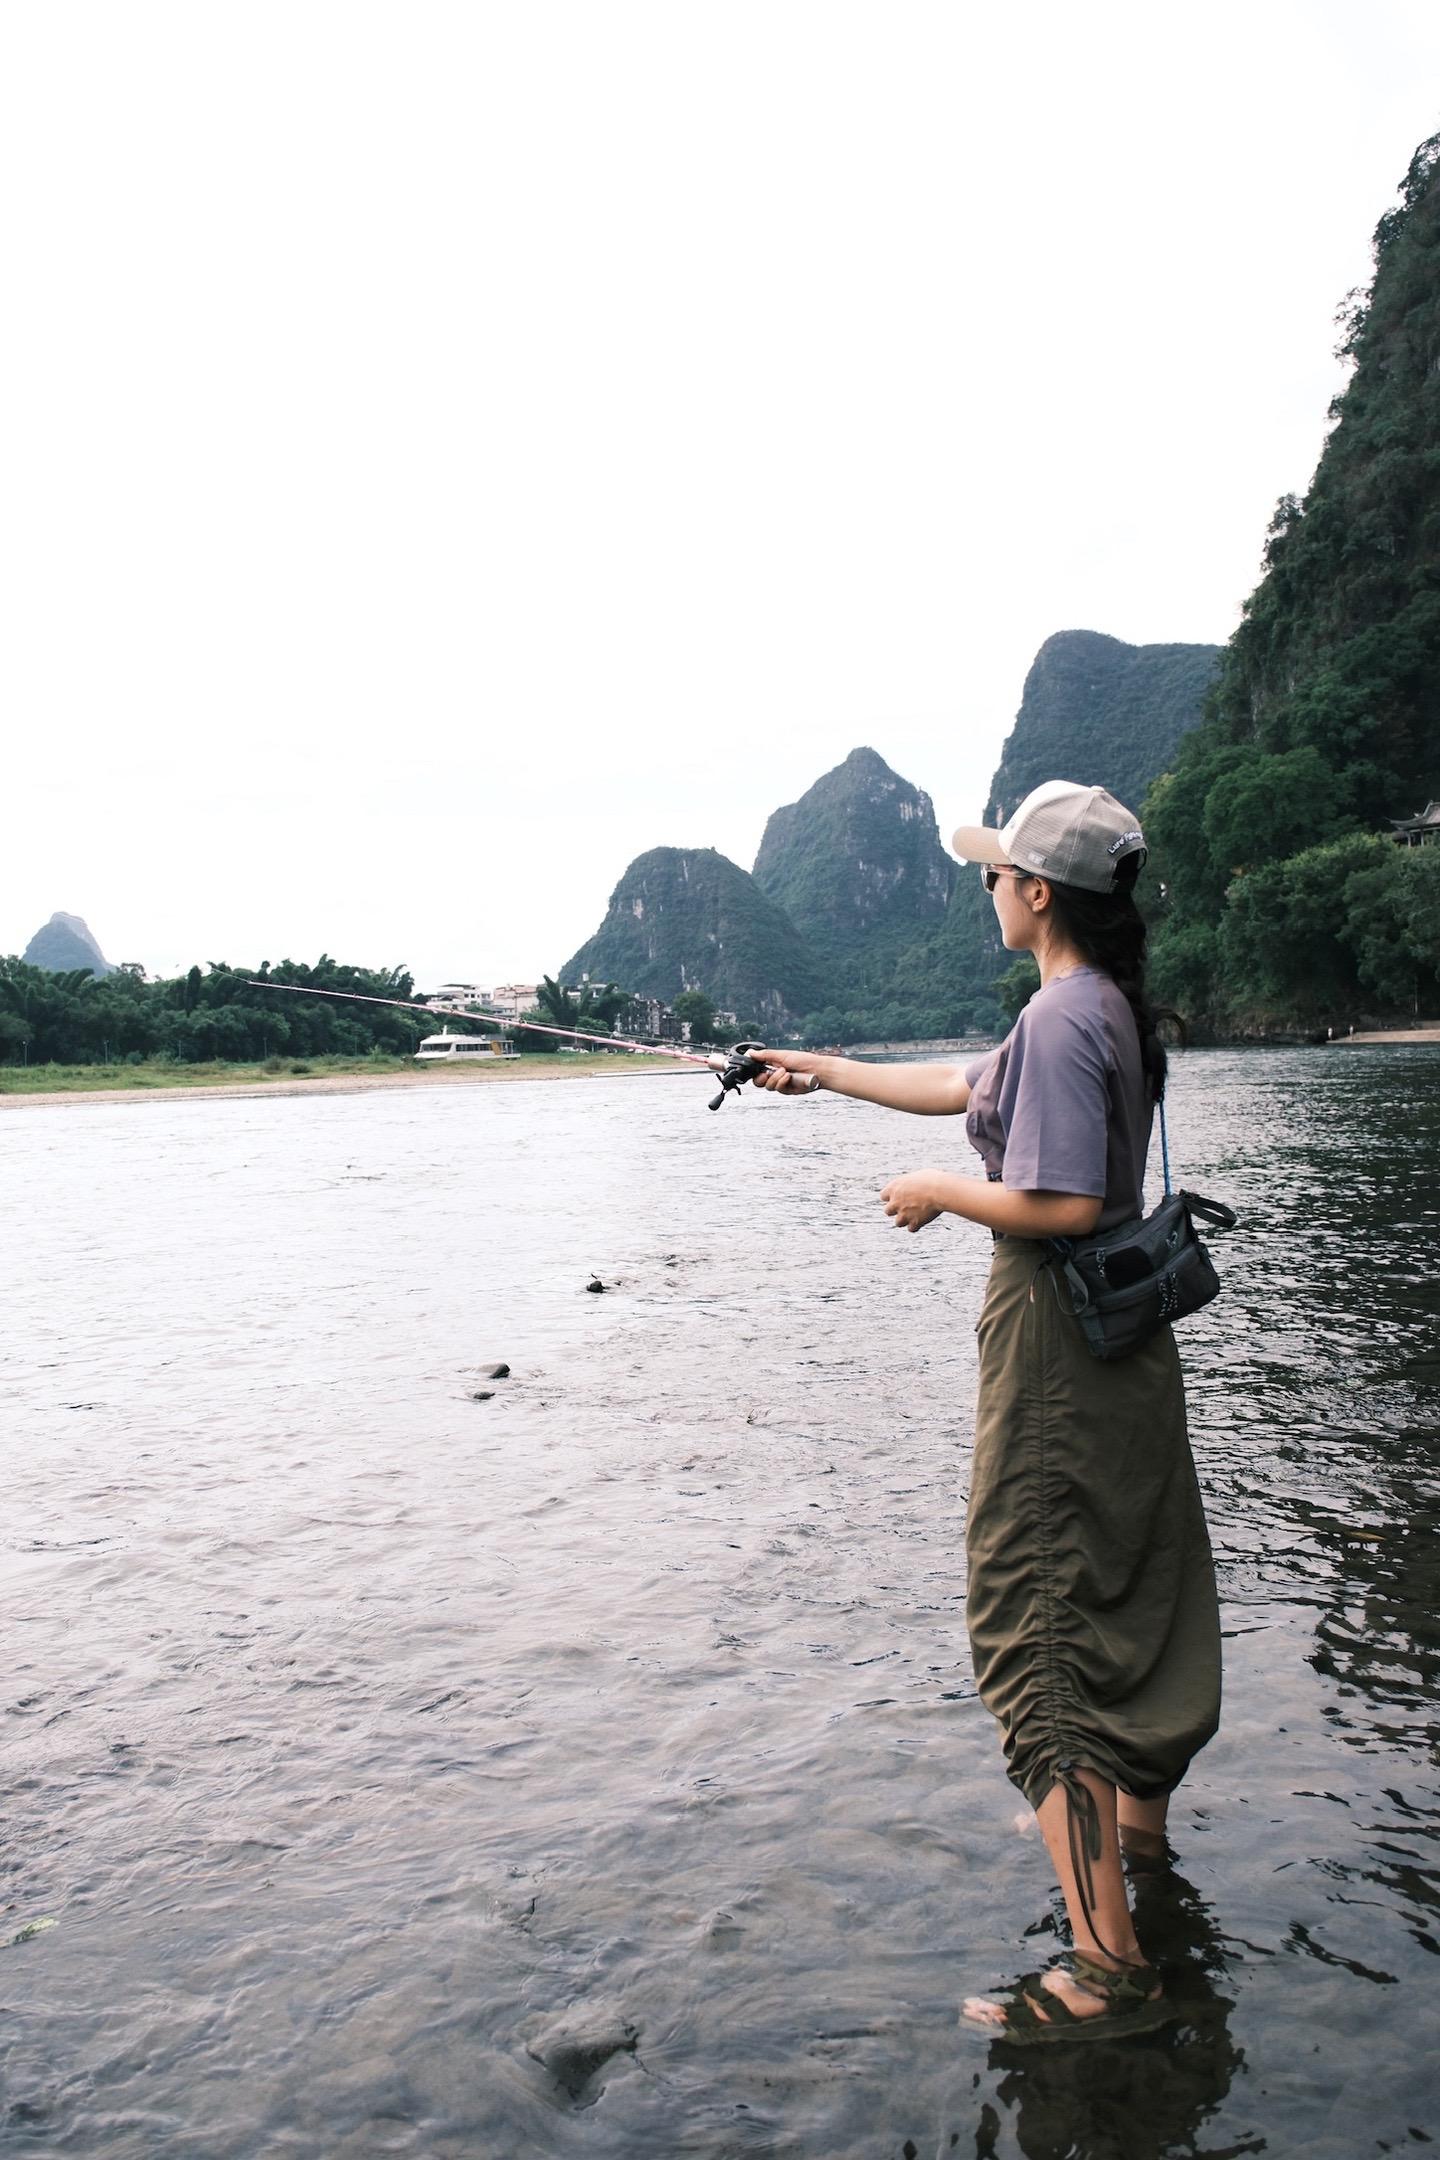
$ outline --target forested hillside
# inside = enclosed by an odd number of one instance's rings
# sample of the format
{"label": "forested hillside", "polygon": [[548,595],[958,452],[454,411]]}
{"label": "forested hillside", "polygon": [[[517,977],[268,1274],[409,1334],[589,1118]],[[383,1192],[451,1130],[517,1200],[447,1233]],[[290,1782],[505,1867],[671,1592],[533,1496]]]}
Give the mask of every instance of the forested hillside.
{"label": "forested hillside", "polygon": [[1267,539],[1264,576],[1223,659],[1204,726],[1191,734],[1143,809],[1153,859],[1156,981],[1175,1002],[1224,1031],[1436,1007],[1440,997],[1440,846],[1403,850],[1384,834],[1440,794],[1440,135],[1416,151],[1395,207],[1376,229],[1374,284],[1347,309],[1343,350],[1354,366],[1307,496],[1281,499]]}
{"label": "forested hillside", "polygon": [[774,812],[767,824],[752,874],[763,892],[786,912],[826,966],[867,987],[882,988],[887,961],[925,925],[943,920],[957,867],[942,845],[930,796],[895,773],[874,749],[858,748],[795,802]]}
{"label": "forested hillside", "polygon": [[1094,631],[1070,630],[1049,637],[1040,648],[1026,678],[1020,710],[1001,756],[983,822],[1002,824],[1028,792],[1048,779],[1062,778],[1103,786],[1129,807],[1137,808],[1155,777],[1171,760],[1183,735],[1196,725],[1223,650],[1218,645],[1162,644],[1136,646]]}
{"label": "forested hillside", "polygon": [[746,1024],[784,1030],[819,1001],[824,981],[821,963],[785,913],[766,896],[748,873],[713,849],[659,847],[632,861],[612,893],[602,926],[559,971],[562,982],[575,983],[584,974],[596,981],[618,983],[626,992],[672,1000],[687,990],[702,990],[717,1006],[735,1011]]}

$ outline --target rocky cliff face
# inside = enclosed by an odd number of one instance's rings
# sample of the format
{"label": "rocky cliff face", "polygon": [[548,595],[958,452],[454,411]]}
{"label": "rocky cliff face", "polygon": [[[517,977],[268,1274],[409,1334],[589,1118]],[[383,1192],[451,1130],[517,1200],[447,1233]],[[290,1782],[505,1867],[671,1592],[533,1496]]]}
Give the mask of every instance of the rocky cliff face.
{"label": "rocky cliff face", "polygon": [[78,916],[58,911],[32,938],[22,957],[27,964],[60,974],[88,967],[97,978],[113,971],[84,920]]}
{"label": "rocky cliff face", "polygon": [[[1056,777],[1105,786],[1137,814],[1154,779],[1168,768],[1180,739],[1197,725],[1223,649],[1212,645],[1134,645],[1091,631],[1066,631],[1045,640],[1027,676],[1020,709],[1004,746],[981,822],[1002,825],[1031,788]],[[993,904],[984,893],[976,870],[961,866],[943,925],[900,955],[896,971],[897,994],[907,1003],[945,1019],[944,1033],[961,1029],[969,1022],[991,1028],[1000,1021],[991,986],[1013,961],[1000,942]]]}
{"label": "rocky cliff face", "polygon": [[1134,646],[1095,631],[1074,630],[1055,634],[1043,643],[1028,673],[1016,722],[1003,748],[983,822],[1002,824],[1031,789],[1050,778],[1103,786],[1137,814],[1152,780],[1167,769],[1180,738],[1198,723],[1205,695],[1217,673],[1222,647],[1181,644]]}
{"label": "rocky cliff face", "polygon": [[630,992],[671,1000],[686,989],[700,989],[747,1024],[785,1029],[820,1002],[823,977],[815,957],[784,912],[760,890],[753,877],[713,849],[692,850],[661,847],[632,861],[612,894],[601,929],[565,964],[561,979],[570,984],[586,973],[595,980],[616,982]]}
{"label": "rocky cliff face", "polygon": [[955,865],[942,846],[930,797],[894,772],[872,748],[858,748],[795,802],[776,811],[768,822],[754,867],[756,885],[785,912],[830,971],[863,981],[875,975],[899,947],[943,919],[955,879]]}

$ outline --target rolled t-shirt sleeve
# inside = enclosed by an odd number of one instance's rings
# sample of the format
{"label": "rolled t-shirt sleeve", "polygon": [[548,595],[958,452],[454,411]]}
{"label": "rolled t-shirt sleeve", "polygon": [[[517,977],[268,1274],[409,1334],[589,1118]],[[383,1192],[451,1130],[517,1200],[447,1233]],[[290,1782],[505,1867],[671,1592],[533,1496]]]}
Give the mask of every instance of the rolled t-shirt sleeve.
{"label": "rolled t-shirt sleeve", "polygon": [[1050,998],[1026,1007],[1017,1026],[998,1105],[1005,1132],[1003,1185],[1018,1190],[1062,1192],[1102,1198],[1106,1195],[1108,1162],[1108,1050],[1104,1032],[1087,1014]]}

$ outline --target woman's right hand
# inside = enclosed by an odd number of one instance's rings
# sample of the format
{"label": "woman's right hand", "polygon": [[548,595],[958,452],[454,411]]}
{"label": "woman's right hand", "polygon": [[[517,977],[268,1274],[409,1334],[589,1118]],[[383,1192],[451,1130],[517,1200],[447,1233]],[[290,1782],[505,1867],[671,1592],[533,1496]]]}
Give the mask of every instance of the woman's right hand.
{"label": "woman's right hand", "polygon": [[820,1069],[826,1061],[821,1055],[814,1053],[774,1050],[761,1047],[748,1053],[765,1068],[751,1084],[757,1089],[794,1096],[799,1096],[817,1091],[820,1084]]}

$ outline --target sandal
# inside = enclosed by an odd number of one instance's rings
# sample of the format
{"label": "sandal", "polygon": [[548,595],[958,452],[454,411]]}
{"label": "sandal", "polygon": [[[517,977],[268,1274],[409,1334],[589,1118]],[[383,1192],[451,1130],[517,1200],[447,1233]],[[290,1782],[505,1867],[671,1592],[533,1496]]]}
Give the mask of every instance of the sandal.
{"label": "sandal", "polygon": [[1100,2035],[1120,2037],[1154,2029],[1176,2015],[1161,1993],[1159,1974],[1148,1964],[1130,1964],[1115,1969],[1077,1950],[1061,1966],[1078,1985],[1104,2000],[1104,2008],[1090,2016],[1077,2016],[1060,1996],[1043,1987],[1043,1974],[1028,1975],[1000,1999],[1005,2013],[1002,2021],[970,2016],[964,2009],[960,2019],[993,2039],[1028,2045]]}

